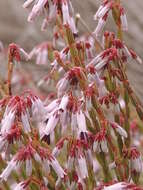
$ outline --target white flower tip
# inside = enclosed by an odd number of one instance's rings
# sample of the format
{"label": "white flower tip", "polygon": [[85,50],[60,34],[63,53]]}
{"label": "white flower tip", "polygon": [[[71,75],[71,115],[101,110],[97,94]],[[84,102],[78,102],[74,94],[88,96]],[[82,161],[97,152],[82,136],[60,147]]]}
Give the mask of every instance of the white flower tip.
{"label": "white flower tip", "polygon": [[79,13],[77,13],[76,16],[77,19],[81,19],[79,18],[81,17]]}
{"label": "white flower tip", "polygon": [[93,17],[93,20],[96,20],[94,21],[98,20],[96,13]]}
{"label": "white flower tip", "polygon": [[23,8],[27,8],[27,4],[25,2],[22,6]]}
{"label": "white flower tip", "polygon": [[128,27],[123,27],[122,30],[123,31],[127,32],[128,31]]}
{"label": "white flower tip", "polygon": [[33,1],[34,0],[26,0],[26,2],[21,6],[24,8],[28,8],[31,4]]}
{"label": "white flower tip", "polygon": [[142,59],[138,56],[137,55],[137,59],[136,59],[139,64],[143,64],[143,63]]}
{"label": "white flower tip", "polygon": [[28,22],[33,23],[34,21],[34,19],[30,16],[32,15],[30,15],[27,20]]}
{"label": "white flower tip", "polygon": [[39,82],[38,80],[37,87],[40,87],[44,82],[44,80],[42,78]]}

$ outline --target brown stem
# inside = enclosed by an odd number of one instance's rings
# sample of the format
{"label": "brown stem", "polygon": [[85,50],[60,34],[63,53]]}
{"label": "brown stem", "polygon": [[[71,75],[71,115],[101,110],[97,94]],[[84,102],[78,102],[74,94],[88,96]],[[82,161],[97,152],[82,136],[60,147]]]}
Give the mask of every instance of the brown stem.
{"label": "brown stem", "polygon": [[13,70],[13,59],[11,55],[10,51],[9,49],[8,56],[8,70],[7,83],[7,95],[11,95],[12,94],[11,87],[12,74]]}

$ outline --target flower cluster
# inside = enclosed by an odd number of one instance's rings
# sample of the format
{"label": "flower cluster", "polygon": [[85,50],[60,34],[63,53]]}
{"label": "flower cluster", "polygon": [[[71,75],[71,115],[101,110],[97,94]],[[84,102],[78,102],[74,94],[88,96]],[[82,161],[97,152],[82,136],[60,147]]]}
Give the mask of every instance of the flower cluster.
{"label": "flower cluster", "polygon": [[38,16],[42,13],[44,14],[45,18],[43,21],[41,29],[44,30],[48,27],[48,24],[56,20],[61,14],[62,16],[62,23],[65,24],[69,24],[70,27],[73,33],[76,34],[77,32],[76,26],[74,20],[74,10],[72,6],[72,4],[70,0],[37,0],[39,1],[33,0],[27,0],[23,5],[24,8],[28,8],[33,2],[34,4],[34,5],[28,17],[28,21],[31,22],[33,22],[36,18]]}
{"label": "flower cluster", "polygon": [[[44,190],[53,189],[60,190],[64,189],[71,190],[84,190],[88,189],[95,190],[123,190],[127,189],[138,190],[142,190],[136,185],[141,183],[140,177],[142,172],[142,151],[140,147],[143,144],[133,135],[132,110],[143,120],[143,109],[130,84],[126,72],[126,65],[132,61],[141,64],[142,61],[140,57],[122,41],[122,32],[128,29],[125,11],[119,0],[104,0],[94,17],[98,22],[97,26],[95,31],[79,37],[76,35],[78,31],[78,23],[74,19],[74,11],[70,0],[26,0],[22,7],[27,8],[32,6],[32,9],[28,17],[28,21],[33,22],[42,12],[45,16],[41,29],[46,29],[49,23],[54,22],[54,39],[52,42],[48,41],[43,42],[33,48],[31,52],[27,53],[19,46],[13,43],[9,45],[8,58],[8,74],[6,82],[0,86],[0,156],[1,160],[0,167],[1,170],[0,179],[4,188],[20,190],[27,189],[39,189]],[[40,93],[35,94],[37,87],[34,93],[30,90],[26,90],[19,95],[15,95],[14,87],[12,84],[14,66],[14,62],[28,61],[32,62],[36,56],[36,63],[42,68],[44,64],[46,75],[39,81],[38,89]],[[117,28],[118,34],[111,32],[105,31],[103,35],[102,39],[96,39],[102,32],[109,14],[111,12]],[[46,82],[48,92],[47,96],[42,96],[42,86]],[[0,52],[4,47],[0,43]],[[44,99],[42,100],[37,96],[39,95]]]}
{"label": "flower cluster", "polygon": [[104,2],[103,0],[103,3],[99,8],[94,16],[94,20],[98,20],[98,24],[94,32],[97,37],[100,35],[103,30],[104,27],[110,11],[115,11],[115,8],[117,8],[118,15],[118,19],[116,21],[123,31],[129,30],[128,29],[128,27],[127,20],[124,8],[119,4],[118,5],[116,1],[109,0],[105,0]]}

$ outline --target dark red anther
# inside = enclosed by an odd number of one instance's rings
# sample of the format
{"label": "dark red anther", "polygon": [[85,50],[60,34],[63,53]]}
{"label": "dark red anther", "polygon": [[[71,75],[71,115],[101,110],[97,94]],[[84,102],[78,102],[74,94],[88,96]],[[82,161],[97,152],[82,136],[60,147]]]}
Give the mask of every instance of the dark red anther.
{"label": "dark red anther", "polygon": [[105,38],[109,37],[109,34],[111,34],[107,31],[104,32],[104,36]]}
{"label": "dark red anther", "polygon": [[85,42],[85,46],[88,50],[89,49],[91,48],[91,44],[89,42]]}
{"label": "dark red anther", "polygon": [[88,98],[92,97],[95,93],[95,91],[93,85],[92,86],[88,86],[88,87],[85,92],[85,96]]}
{"label": "dark red anther", "polygon": [[21,59],[20,56],[19,47],[15,44],[13,43],[9,45],[9,49],[10,55],[12,58],[13,59],[15,59],[18,63]]}
{"label": "dark red anther", "polygon": [[133,59],[136,59],[137,58],[137,54],[131,49],[129,49],[129,51]]}
{"label": "dark red anther", "polygon": [[89,73],[94,74],[96,73],[96,71],[95,67],[91,64],[92,65],[89,65],[87,69],[89,72]]}

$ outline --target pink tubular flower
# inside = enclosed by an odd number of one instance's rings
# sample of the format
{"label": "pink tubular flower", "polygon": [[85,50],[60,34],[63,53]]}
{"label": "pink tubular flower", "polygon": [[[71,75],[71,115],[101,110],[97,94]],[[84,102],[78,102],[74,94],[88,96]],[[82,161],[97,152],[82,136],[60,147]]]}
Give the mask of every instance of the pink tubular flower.
{"label": "pink tubular flower", "polygon": [[42,162],[41,162],[43,165],[44,170],[47,174],[48,171],[48,174],[50,170],[49,165],[51,165],[55,171],[58,177],[62,179],[65,177],[66,173],[60,165],[59,163],[53,155],[49,155],[49,153],[47,153],[47,150],[41,147],[39,147],[38,153],[41,158]]}
{"label": "pink tubular flower", "polygon": [[11,185],[11,189],[18,190],[23,190],[29,186],[30,180],[25,180],[27,181],[21,181],[23,182],[13,184]]}
{"label": "pink tubular flower", "polygon": [[58,81],[56,88],[57,86],[58,93],[58,97],[61,97],[64,93],[66,91],[69,89],[69,80],[65,77],[61,79],[60,78],[59,83]]}
{"label": "pink tubular flower", "polygon": [[46,29],[48,25],[51,21],[55,21],[57,16],[58,16],[60,10],[62,14],[63,24],[68,24],[70,27],[73,33],[77,34],[77,31],[73,16],[74,12],[72,5],[70,0],[62,0],[60,1],[56,0],[52,1],[46,0],[37,0],[39,1],[34,0],[27,0],[23,5],[24,8],[26,8],[30,6],[33,2],[34,1],[34,5],[31,12],[30,13],[28,17],[28,21],[31,22],[33,22],[36,18],[38,16],[42,13],[45,13],[45,17],[43,21],[41,29],[44,30]]}
{"label": "pink tubular flower", "polygon": [[0,176],[1,181],[2,180],[5,180],[6,181],[10,174],[11,174],[12,170],[16,169],[18,163],[16,159],[18,157],[14,156],[12,160],[9,162],[7,166],[3,171]]}
{"label": "pink tubular flower", "polygon": [[15,119],[17,118],[22,124],[24,131],[27,133],[31,131],[30,122],[30,114],[32,114],[32,119],[36,121],[42,121],[45,119],[45,115],[46,111],[44,106],[41,100],[37,97],[30,93],[26,97],[23,95],[19,96],[15,96],[11,97],[7,105],[4,113],[3,118],[1,122],[2,127],[1,128],[1,133],[8,132],[14,123]]}
{"label": "pink tubular flower", "polygon": [[7,113],[6,111],[3,118],[1,122],[1,132],[2,134],[9,131],[11,127],[14,123],[15,117],[15,110],[11,110]]}
{"label": "pink tubular flower", "polygon": [[104,190],[121,190],[125,189],[126,185],[124,182],[120,182],[115,184],[114,184],[107,187],[104,187]]}
{"label": "pink tubular flower", "polygon": [[120,39],[116,39],[114,38],[113,42],[112,40],[113,47],[115,47],[118,53],[118,57],[119,57],[121,58],[123,62],[127,62],[128,61],[130,62],[131,59],[136,60],[137,63],[142,64],[142,59],[131,49],[126,46]]}
{"label": "pink tubular flower", "polygon": [[110,185],[104,185],[106,186],[102,185],[100,189],[100,186],[98,189],[98,187],[93,190],[143,190],[143,188],[140,187],[135,184],[126,182],[122,181],[124,182],[119,182],[113,183]]}
{"label": "pink tubular flower", "polygon": [[123,7],[120,8],[120,12],[121,26],[123,31],[127,31],[128,29],[128,25],[126,16],[125,11]]}
{"label": "pink tubular flower", "polygon": [[63,20],[63,24],[68,24],[68,23],[70,20],[69,10],[67,2],[67,0],[64,0],[62,4]]}
{"label": "pink tubular flower", "polygon": [[13,158],[8,164],[7,166],[4,170],[0,176],[0,179],[5,180],[8,178],[12,171],[13,170],[17,168],[15,167],[22,165],[20,164],[25,163],[26,169],[26,174],[27,176],[31,176],[32,172],[32,159],[34,159],[38,162],[42,164],[44,171],[46,170],[46,174],[47,172],[49,173],[50,171],[49,164],[51,165],[59,177],[62,179],[66,174],[54,156],[50,155],[47,150],[41,147],[38,147],[38,150],[34,149],[30,143],[29,144],[19,150]]}
{"label": "pink tubular flower", "polygon": [[35,149],[29,144],[28,146],[27,144],[27,146],[20,149],[16,155],[16,159],[17,161],[22,163],[23,162],[27,163],[26,164],[26,175],[29,176],[32,174],[32,159],[36,153]]}
{"label": "pink tubular flower", "polygon": [[131,49],[129,49],[130,55],[132,58],[133,59],[134,59],[140,64],[142,64],[143,62],[141,58]]}
{"label": "pink tubular flower", "polygon": [[61,100],[60,104],[59,105],[59,110],[63,112],[64,111],[65,111],[68,104],[69,98],[69,96],[68,95],[64,95]]}
{"label": "pink tubular flower", "polygon": [[82,112],[81,110],[77,112],[77,122],[79,130],[79,133],[83,132],[87,132],[86,121],[85,116],[83,112],[83,110]]}
{"label": "pink tubular flower", "polygon": [[94,32],[92,33],[95,34],[96,38],[97,36],[98,38],[99,34],[100,36],[106,23],[107,17],[109,15],[105,14],[107,15],[104,15],[104,17],[100,18],[97,26]]}
{"label": "pink tubular flower", "polygon": [[29,59],[30,59],[34,56],[36,56],[36,64],[39,65],[47,65],[49,61],[48,58],[48,53],[50,48],[52,48],[52,45],[48,42],[44,42],[40,44],[35,47],[34,48],[30,53],[29,55]]}
{"label": "pink tubular flower", "polygon": [[24,4],[23,3],[23,8],[28,8],[33,2],[34,1],[36,0],[26,0]]}
{"label": "pink tubular flower", "polygon": [[71,118],[71,128],[73,133],[77,132],[77,115],[74,113],[72,113]]}
{"label": "pink tubular flower", "polygon": [[62,139],[57,143],[52,152],[52,155],[56,157],[57,157],[57,156],[60,152],[64,145],[65,138]]}
{"label": "pink tubular flower", "polygon": [[45,173],[49,173],[50,172],[50,168],[49,165],[51,165],[55,171],[58,177],[62,179],[65,177],[66,173],[60,165],[59,163],[53,155],[49,154],[49,152],[47,151],[48,150],[42,147],[39,147],[38,149],[38,153],[41,160],[40,162],[42,163],[43,168],[45,172]]}
{"label": "pink tubular flower", "polygon": [[58,123],[59,119],[59,115],[60,116],[58,112],[59,111],[55,111],[50,117],[48,121],[47,125],[45,129],[45,133],[46,135],[50,135],[53,131]]}
{"label": "pink tubular flower", "polygon": [[9,52],[12,59],[18,62],[20,62],[22,58],[23,57],[26,61],[29,60],[29,55],[25,52],[26,51],[17,45],[18,44],[11,43],[9,46]]}
{"label": "pink tubular flower", "polygon": [[21,119],[23,126],[25,132],[27,133],[31,131],[29,122],[28,117],[28,113],[27,115],[26,111],[23,111],[21,114]]}
{"label": "pink tubular flower", "polygon": [[3,44],[0,40],[0,53],[3,52],[4,48]]}
{"label": "pink tubular flower", "polygon": [[98,24],[94,32],[97,37],[100,35],[106,23],[107,17],[108,17],[108,13],[112,7],[113,2],[111,1],[105,0],[104,2],[99,8],[97,12],[94,16],[94,20],[99,20],[98,23]]}
{"label": "pink tubular flower", "polygon": [[39,0],[33,7],[31,12],[28,17],[28,21],[31,22],[33,22],[36,17],[41,13],[44,8],[44,7],[48,1],[49,0]]}
{"label": "pink tubular flower", "polygon": [[125,138],[127,138],[127,132],[120,126],[115,122],[110,122],[112,128],[118,133]]}
{"label": "pink tubular flower", "polygon": [[118,53],[116,48],[114,47],[110,48],[109,48],[105,50],[98,55],[92,60],[91,61],[87,66],[87,67],[94,66],[96,72],[97,70],[98,72],[103,70],[104,67],[112,61],[117,59],[118,57]]}
{"label": "pink tubular flower", "polygon": [[29,100],[30,105],[31,103],[31,108],[32,116],[33,120],[39,122],[44,121],[45,119],[46,110],[44,105],[42,101],[36,96],[32,94],[28,94],[30,95],[27,97]]}
{"label": "pink tubular flower", "polygon": [[64,0],[62,4],[62,8],[63,18],[63,23],[64,25],[67,24],[69,25],[73,33],[76,34],[77,32],[77,31],[74,20],[72,16],[73,15],[70,15],[69,9],[68,0]]}
{"label": "pink tubular flower", "polygon": [[105,0],[101,6],[99,8],[94,16],[94,20],[97,20],[101,18],[106,14],[107,14],[107,13],[112,7],[112,1]]}
{"label": "pink tubular flower", "polygon": [[137,149],[136,147],[132,147],[130,151],[130,162],[131,172],[134,173],[134,172],[141,173],[142,169],[142,161],[140,153]]}
{"label": "pink tubular flower", "polygon": [[105,153],[109,152],[108,151],[108,149],[106,137],[106,129],[102,128],[104,129],[100,129],[102,130],[96,134],[95,137],[93,145],[93,151],[96,152],[100,153],[101,151]]}
{"label": "pink tubular flower", "polygon": [[47,113],[49,113],[49,114],[55,110],[57,110],[59,105],[59,99],[56,99],[54,100],[50,103],[48,103],[50,104],[45,107]]}
{"label": "pink tubular flower", "polygon": [[92,87],[95,81],[96,81],[96,86],[97,84],[99,98],[100,98],[104,97],[107,93],[107,90],[103,79],[100,78],[98,73],[96,71],[95,67],[93,65],[89,65],[88,68],[90,70],[90,74],[89,72],[88,77],[91,83],[89,88],[92,89]]}
{"label": "pink tubular flower", "polygon": [[60,117],[61,129],[62,127],[61,132],[62,135],[66,134],[67,131],[67,127],[70,120],[70,116],[68,111],[66,110],[65,110],[61,113]]}
{"label": "pink tubular flower", "polygon": [[15,125],[13,125],[11,129],[9,131],[2,134],[1,133],[0,140],[0,151],[1,151],[10,144],[14,143],[14,141],[16,141],[20,140],[21,136],[21,129],[19,128]]}
{"label": "pink tubular flower", "polygon": [[85,156],[80,155],[78,159],[78,163],[80,175],[81,179],[84,179],[88,177],[88,173],[86,161],[84,157]]}
{"label": "pink tubular flower", "polygon": [[58,177],[62,179],[64,178],[66,174],[62,168],[59,164],[57,160],[53,157],[52,159],[51,157],[50,163],[51,165],[55,171]]}
{"label": "pink tubular flower", "polygon": [[7,106],[3,117],[2,124],[1,132],[4,133],[4,132],[8,132],[13,124],[16,116],[17,115],[20,119],[22,121],[25,132],[29,132],[30,130],[29,122],[27,116],[26,103],[23,98],[18,96],[15,96],[11,98]]}

